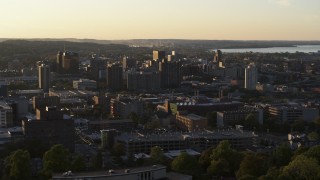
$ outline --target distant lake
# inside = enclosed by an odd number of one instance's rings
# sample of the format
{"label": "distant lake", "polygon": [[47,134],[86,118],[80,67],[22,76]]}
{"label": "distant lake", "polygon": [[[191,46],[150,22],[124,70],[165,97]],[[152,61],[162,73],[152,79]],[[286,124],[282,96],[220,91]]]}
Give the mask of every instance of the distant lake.
{"label": "distant lake", "polygon": [[316,52],[320,51],[320,45],[296,45],[298,46],[288,47],[279,47],[261,48],[251,48],[233,49],[219,49],[224,53],[243,53],[248,52],[265,53],[283,53],[287,52],[289,53],[302,52],[307,53],[312,52]]}

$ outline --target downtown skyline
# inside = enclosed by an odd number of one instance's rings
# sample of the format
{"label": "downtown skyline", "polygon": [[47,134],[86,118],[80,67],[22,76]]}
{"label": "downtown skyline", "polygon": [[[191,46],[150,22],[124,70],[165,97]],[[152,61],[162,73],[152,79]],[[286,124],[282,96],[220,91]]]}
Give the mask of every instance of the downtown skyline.
{"label": "downtown skyline", "polygon": [[160,1],[140,0],[70,0],[66,1],[60,0],[53,1],[45,0],[31,0],[27,1],[19,0],[1,0],[0,5],[0,21],[1,25],[0,38],[67,38],[112,40],[131,39],[192,39],[215,40],[320,40],[320,1],[316,0],[223,0],[203,0],[199,1],[189,0],[164,0]]}

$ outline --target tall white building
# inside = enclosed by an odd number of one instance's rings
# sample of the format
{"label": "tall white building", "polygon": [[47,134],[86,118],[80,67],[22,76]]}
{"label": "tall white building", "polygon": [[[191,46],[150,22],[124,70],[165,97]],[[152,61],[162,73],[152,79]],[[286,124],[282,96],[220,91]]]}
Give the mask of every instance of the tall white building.
{"label": "tall white building", "polygon": [[255,90],[256,88],[257,81],[258,75],[257,69],[255,65],[255,64],[252,63],[248,65],[245,69],[245,88],[251,90]]}

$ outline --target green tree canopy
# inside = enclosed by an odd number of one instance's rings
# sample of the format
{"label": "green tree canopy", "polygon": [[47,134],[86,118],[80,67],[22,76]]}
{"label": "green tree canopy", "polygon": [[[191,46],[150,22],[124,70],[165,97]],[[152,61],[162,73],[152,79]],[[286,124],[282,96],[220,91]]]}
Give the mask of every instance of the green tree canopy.
{"label": "green tree canopy", "polygon": [[198,161],[199,165],[204,169],[207,169],[209,166],[211,162],[211,160],[210,156],[213,150],[213,147],[211,147],[202,152]]}
{"label": "green tree canopy", "polygon": [[199,175],[200,171],[200,167],[198,165],[196,158],[190,155],[185,152],[182,152],[179,156],[174,159],[171,164],[171,169],[178,172],[187,174],[192,175]]}
{"label": "green tree canopy", "polygon": [[230,170],[230,165],[228,161],[222,158],[221,158],[217,160],[212,160],[211,164],[210,165],[207,169],[207,173],[211,175],[220,176],[226,176],[230,175],[231,169]]}
{"label": "green tree canopy", "polygon": [[157,146],[155,146],[151,148],[151,152],[150,154],[152,162],[155,163],[164,164],[165,162],[165,156],[163,150],[162,151],[161,147]]}
{"label": "green tree canopy", "polygon": [[237,178],[239,179],[243,177],[248,175],[253,176],[257,178],[262,175],[264,175],[267,171],[268,169],[267,156],[260,154],[247,154],[241,162],[239,169],[237,172]]}
{"label": "green tree canopy", "polygon": [[282,178],[297,180],[313,180],[320,179],[320,167],[316,159],[307,157],[303,155],[298,155],[294,160],[290,162],[288,166],[285,166],[280,176]]}
{"label": "green tree canopy", "polygon": [[320,145],[316,146],[314,146],[310,148],[305,152],[302,154],[307,157],[316,159],[319,163],[320,161]]}
{"label": "green tree canopy", "polygon": [[[221,141],[215,149],[214,148],[210,157],[213,161],[211,161],[211,165],[213,163],[217,164],[217,162],[222,162],[224,161],[219,161],[219,159],[223,159],[227,161],[230,167],[224,169],[229,169],[229,175],[234,175],[234,173],[239,167],[241,161],[243,157],[244,156],[240,153],[231,148],[229,141],[226,140],[222,141]],[[209,168],[213,168],[212,166]],[[218,173],[217,175],[219,175]]]}
{"label": "green tree canopy", "polygon": [[292,152],[290,147],[289,144],[284,143],[279,146],[272,152],[272,157],[271,155],[273,165],[279,167],[287,165],[290,161],[293,153]]}
{"label": "green tree canopy", "polygon": [[44,166],[44,170],[48,172],[61,172],[70,170],[70,159],[69,161],[70,155],[69,150],[64,147],[63,145],[59,144],[52,146],[44,155],[43,160]]}
{"label": "green tree canopy", "polygon": [[76,155],[73,159],[71,168],[73,172],[74,171],[78,172],[80,171],[84,171],[86,168],[85,160],[83,156],[81,155]]}
{"label": "green tree canopy", "polygon": [[319,139],[319,134],[316,132],[310,132],[310,134],[309,132],[307,136],[309,140],[310,141],[318,141]]}
{"label": "green tree canopy", "polygon": [[30,179],[31,177],[30,159],[30,155],[28,151],[19,149],[11,153],[11,155],[6,158],[6,168],[7,178],[9,175],[9,179],[15,180],[26,179]]}
{"label": "green tree canopy", "polygon": [[258,121],[256,117],[253,113],[251,113],[247,115],[244,121],[244,125],[246,128],[253,129],[259,127],[259,125]]}

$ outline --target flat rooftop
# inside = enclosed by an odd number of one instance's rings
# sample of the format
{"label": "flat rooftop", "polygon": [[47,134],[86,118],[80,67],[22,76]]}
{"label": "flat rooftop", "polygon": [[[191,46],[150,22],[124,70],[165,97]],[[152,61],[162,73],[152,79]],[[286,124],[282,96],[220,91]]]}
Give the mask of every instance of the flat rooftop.
{"label": "flat rooftop", "polygon": [[122,141],[126,142],[135,141],[164,141],[162,140],[171,141],[182,141],[186,139],[187,138],[192,138],[196,139],[198,138],[215,139],[231,139],[229,138],[235,139],[250,138],[254,137],[254,136],[251,131],[242,131],[234,129],[228,128],[230,129],[211,131],[205,130],[190,132],[183,132],[177,131],[173,132],[155,133],[145,133],[139,132],[123,133],[115,138]]}
{"label": "flat rooftop", "polygon": [[124,169],[115,169],[103,171],[85,172],[76,173],[72,176],[66,177],[62,175],[62,171],[60,174],[55,174],[53,175],[53,179],[58,178],[63,178],[78,179],[88,177],[86,178],[93,177],[101,177],[116,176],[120,176],[126,174],[133,174],[141,172],[144,172],[149,170],[153,170],[166,169],[166,166],[160,165],[155,165],[151,166],[135,167],[132,167]]}

